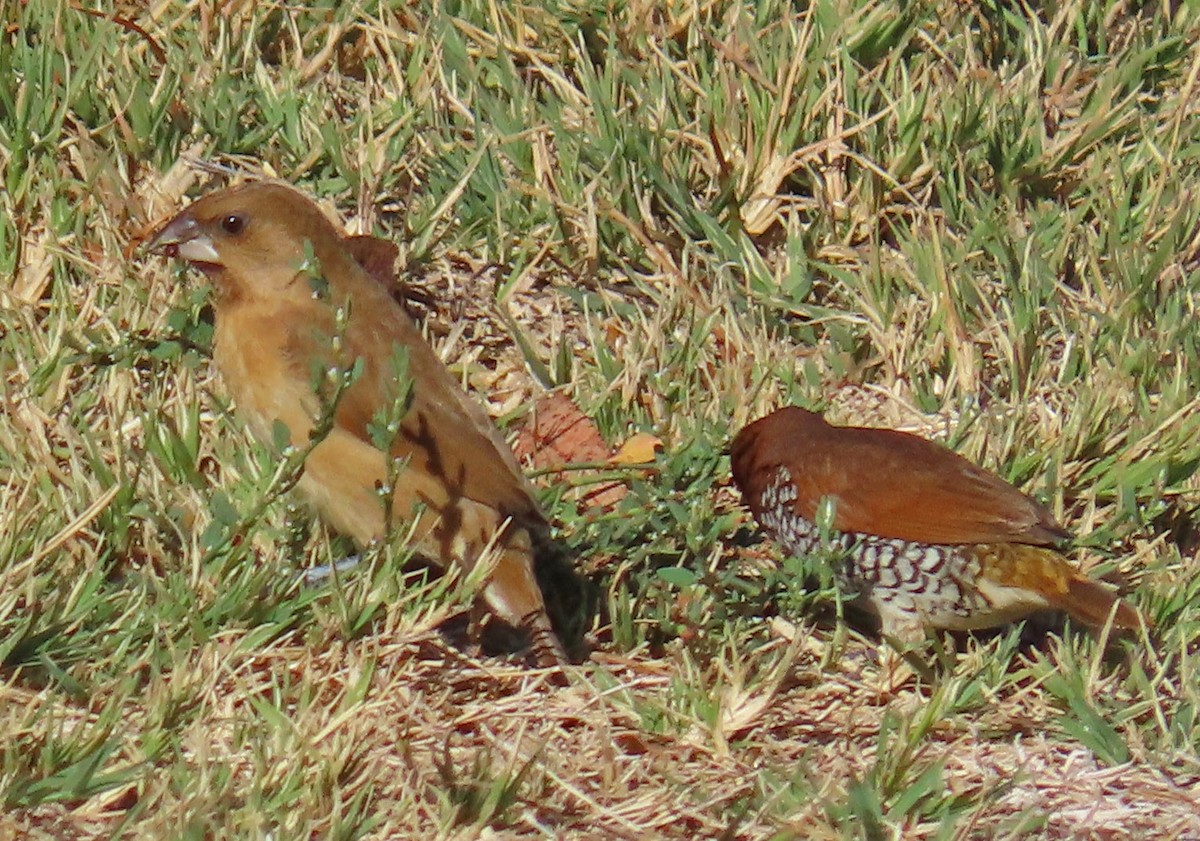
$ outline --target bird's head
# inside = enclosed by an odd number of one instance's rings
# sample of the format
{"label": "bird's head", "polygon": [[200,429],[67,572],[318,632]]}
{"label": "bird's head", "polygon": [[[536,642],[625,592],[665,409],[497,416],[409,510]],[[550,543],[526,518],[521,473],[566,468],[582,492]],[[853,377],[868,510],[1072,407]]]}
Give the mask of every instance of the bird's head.
{"label": "bird's head", "polygon": [[203,196],[171,219],[153,236],[148,249],[182,259],[211,278],[220,298],[237,299],[278,295],[287,291],[302,273],[315,274],[318,267],[306,266],[306,258],[313,253],[321,264],[339,254],[340,235],[315,203],[291,187],[272,182],[252,182]]}
{"label": "bird's head", "polygon": [[832,429],[821,415],[795,406],[789,406],[777,410],[746,426],[735,436],[730,449],[733,479],[739,488],[751,498],[756,497],[769,482],[776,469],[794,459],[801,462],[811,456],[812,450]]}

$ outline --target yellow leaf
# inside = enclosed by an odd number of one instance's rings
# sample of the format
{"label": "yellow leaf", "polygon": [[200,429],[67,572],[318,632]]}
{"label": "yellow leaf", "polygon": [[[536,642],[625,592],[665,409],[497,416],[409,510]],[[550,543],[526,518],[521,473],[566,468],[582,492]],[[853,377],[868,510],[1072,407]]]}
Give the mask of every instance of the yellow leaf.
{"label": "yellow leaf", "polygon": [[661,440],[648,433],[636,433],[625,441],[614,456],[610,458],[610,463],[618,465],[630,465],[647,463],[655,460],[657,452],[663,447]]}

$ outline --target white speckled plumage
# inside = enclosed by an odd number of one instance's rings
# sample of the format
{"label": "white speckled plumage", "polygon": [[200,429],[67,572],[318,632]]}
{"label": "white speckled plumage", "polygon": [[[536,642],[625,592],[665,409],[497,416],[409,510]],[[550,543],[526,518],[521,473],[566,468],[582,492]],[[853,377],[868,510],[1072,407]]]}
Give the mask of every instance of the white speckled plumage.
{"label": "white speckled plumage", "polygon": [[[837,586],[875,611],[887,624],[885,632],[903,636],[913,636],[906,629],[931,625],[955,630],[986,626],[992,609],[986,596],[973,587],[964,587],[961,582],[977,580],[981,567],[969,546],[943,546],[915,543],[875,536],[830,530],[825,534],[825,548],[843,551],[844,561],[836,571]],[[760,525],[791,554],[798,556],[810,555],[823,548],[821,530],[789,506],[797,494],[787,467],[780,467],[763,492]]]}
{"label": "white speckled plumage", "polygon": [[[791,406],[750,424],[737,435],[730,450],[734,479],[759,524],[792,555],[809,555],[824,547],[842,553],[835,575],[839,588],[879,615],[884,633],[906,640],[918,639],[927,628],[966,630],[1003,624],[1045,607],[1058,607],[1091,624],[1103,624],[1114,610],[1117,626],[1138,627],[1138,613],[1103,587],[1083,577],[1054,547],[1068,535],[1045,507],[1008,484],[936,444],[893,430],[831,426],[817,415]],[[822,529],[816,523],[824,511],[829,513],[829,527]]]}

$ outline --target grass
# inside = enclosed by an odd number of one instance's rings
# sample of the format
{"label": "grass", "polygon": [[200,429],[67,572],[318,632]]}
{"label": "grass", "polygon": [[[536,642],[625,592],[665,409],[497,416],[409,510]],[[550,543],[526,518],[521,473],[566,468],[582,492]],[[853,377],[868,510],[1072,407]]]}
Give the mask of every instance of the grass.
{"label": "grass", "polygon": [[[90,4],[0,3],[0,373],[4,383],[0,447],[0,838],[726,837],[749,838],[1200,837],[1200,613],[1197,498],[1200,457],[1200,122],[1197,118],[1200,19],[1189,4],[815,3],[463,3]],[[579,511],[568,488],[544,485],[545,505],[603,595],[595,656],[566,691],[520,664],[463,650],[437,630],[470,603],[473,582],[406,576],[402,541],[320,589],[301,588],[294,571],[339,557],[349,548],[279,493],[289,478],[239,424],[206,357],[211,334],[202,288],[136,246],[150,225],[218,180],[194,162],[283,176],[361,229],[395,240],[432,341],[514,431],[542,390],[563,388],[614,444],[647,430],[666,444],[653,470],[628,472],[629,493],[612,512]],[[729,483],[725,446],[739,426],[785,402],[826,410],[834,420],[906,428],[941,440],[1040,497],[1080,536],[1076,560],[1120,585],[1157,626],[1152,638],[1103,641],[1074,627],[1045,636],[1008,629],[927,654],[936,677],[882,699],[871,688],[879,642],[834,620],[836,597],[818,561],[784,558],[757,537]]]}

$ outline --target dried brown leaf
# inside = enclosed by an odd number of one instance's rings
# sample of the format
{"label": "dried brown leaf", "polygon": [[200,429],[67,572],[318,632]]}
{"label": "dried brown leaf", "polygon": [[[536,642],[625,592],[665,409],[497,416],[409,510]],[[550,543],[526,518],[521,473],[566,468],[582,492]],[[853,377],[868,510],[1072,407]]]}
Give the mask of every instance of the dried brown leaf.
{"label": "dried brown leaf", "polygon": [[[565,467],[572,464],[586,464],[608,461],[610,452],[594,422],[565,394],[556,392],[545,395],[536,402],[535,408],[518,437],[514,450],[519,460],[529,459],[536,469],[543,470]],[[580,499],[581,505],[586,508],[609,508],[621,500],[628,491],[622,482],[615,480],[589,486]]]}
{"label": "dried brown leaf", "polygon": [[574,463],[588,463],[606,461],[609,456],[609,450],[593,421],[585,415],[567,395],[559,392],[552,392],[540,398],[518,438],[514,449],[519,459],[529,458],[536,469],[543,470],[561,467]]}

